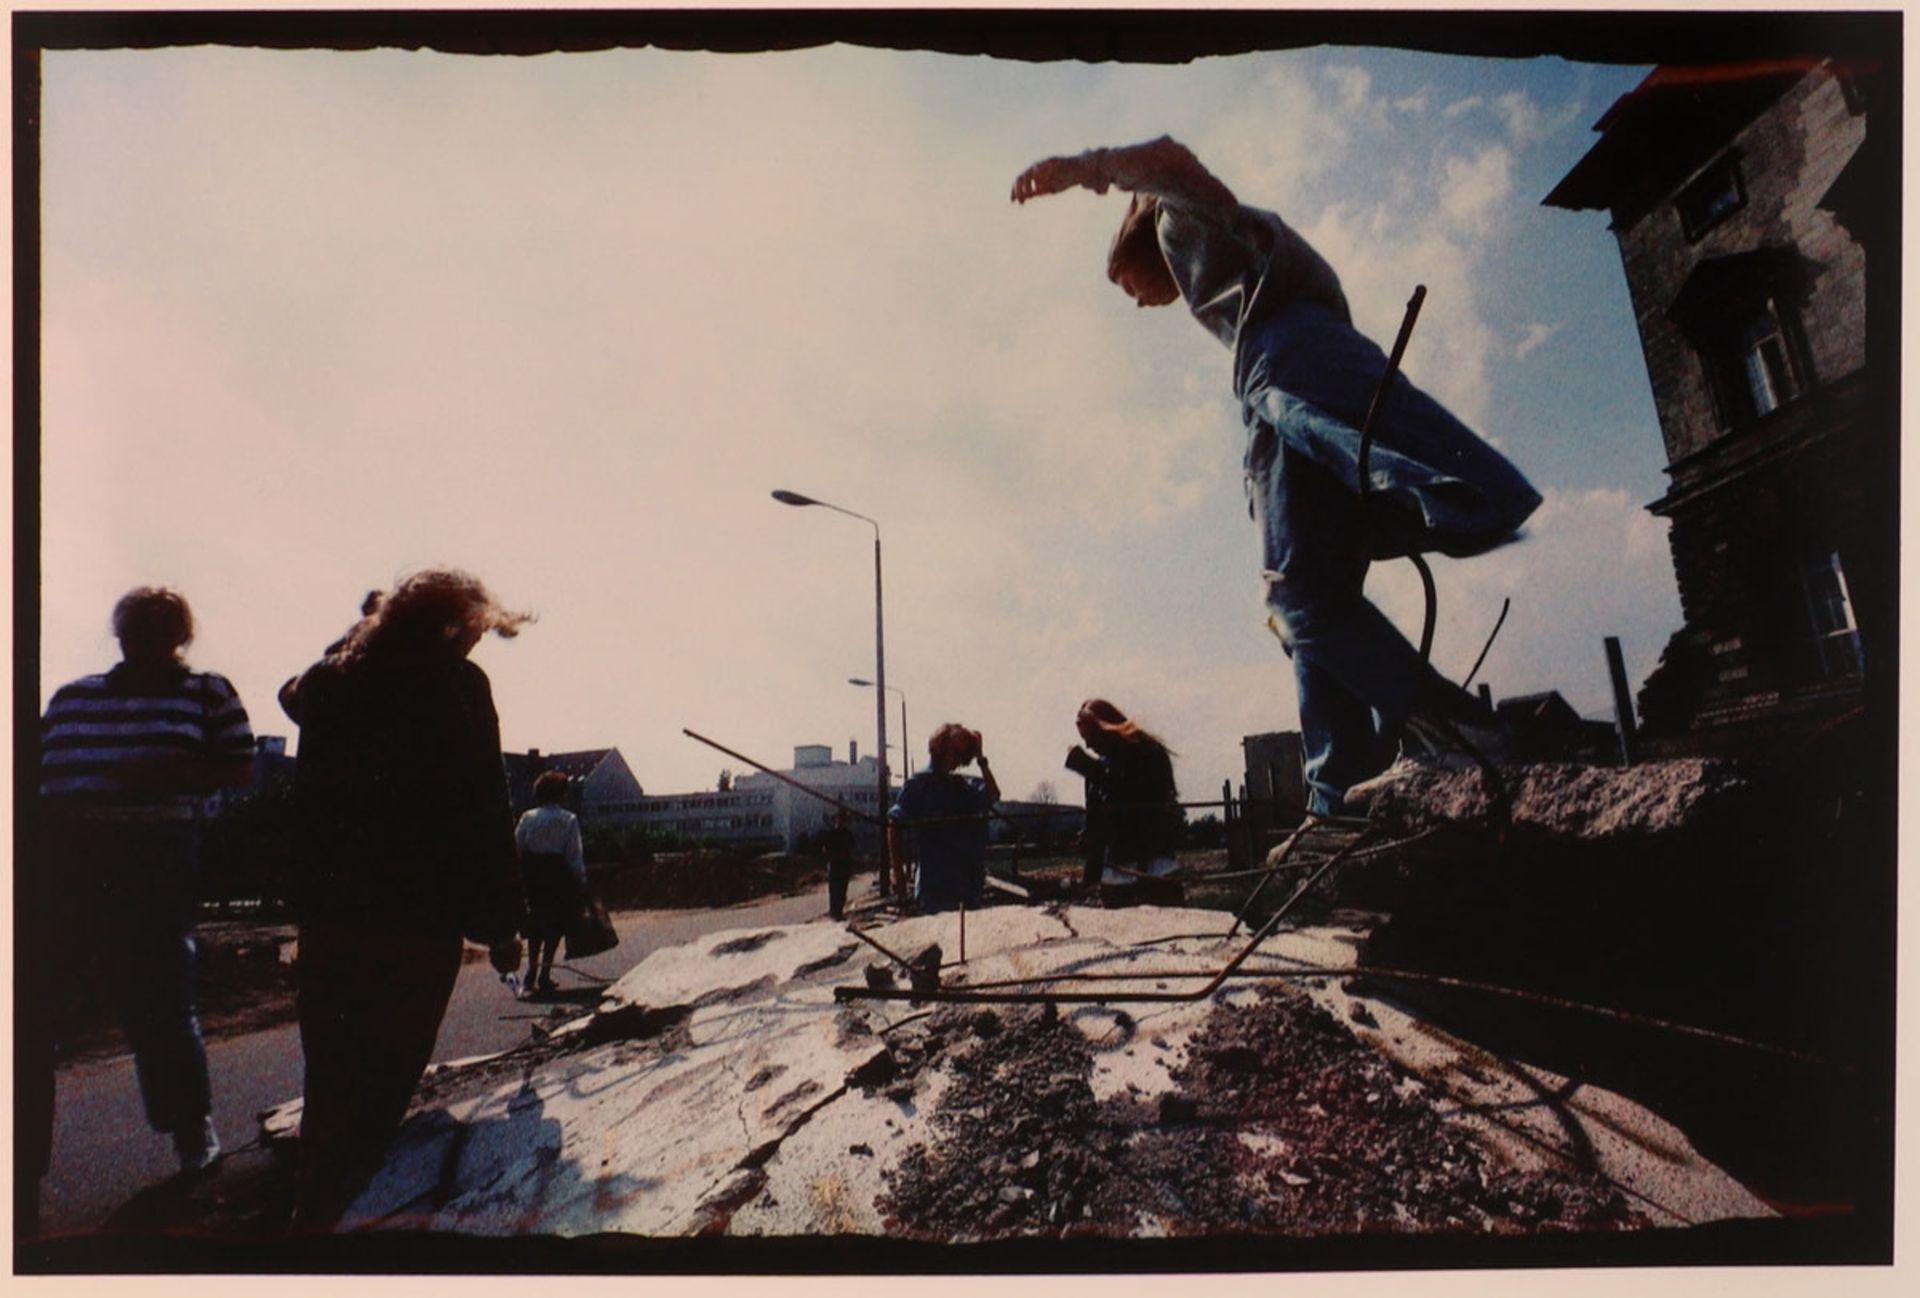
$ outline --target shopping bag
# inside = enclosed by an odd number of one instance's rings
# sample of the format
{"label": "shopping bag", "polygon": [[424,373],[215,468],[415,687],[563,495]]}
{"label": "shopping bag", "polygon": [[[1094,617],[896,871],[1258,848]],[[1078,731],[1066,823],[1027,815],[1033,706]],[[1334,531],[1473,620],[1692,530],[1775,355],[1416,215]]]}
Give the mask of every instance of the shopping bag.
{"label": "shopping bag", "polygon": [[565,932],[565,959],[570,960],[593,956],[612,949],[618,944],[618,935],[604,903],[589,891]]}

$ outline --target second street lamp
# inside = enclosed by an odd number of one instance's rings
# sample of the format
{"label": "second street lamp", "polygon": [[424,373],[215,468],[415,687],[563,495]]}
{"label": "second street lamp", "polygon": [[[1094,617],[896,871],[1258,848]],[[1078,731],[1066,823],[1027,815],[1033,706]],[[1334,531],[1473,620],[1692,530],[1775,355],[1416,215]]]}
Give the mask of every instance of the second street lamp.
{"label": "second street lamp", "polygon": [[876,688],[894,693],[899,696],[901,713],[901,727],[900,744],[903,760],[903,779],[912,775],[914,757],[908,736],[906,698],[904,692],[897,687],[889,686],[876,686],[875,682],[860,678],[848,678],[848,684],[860,687]]}
{"label": "second street lamp", "polygon": [[885,823],[890,801],[890,784],[887,760],[881,538],[877,522],[869,517],[827,502],[783,489],[770,493],[777,502],[796,507],[818,506],[864,521],[874,529],[874,546],[876,673],[876,713],[878,784],[876,812],[881,827],[880,848],[883,876],[891,881],[894,867],[888,851]]}

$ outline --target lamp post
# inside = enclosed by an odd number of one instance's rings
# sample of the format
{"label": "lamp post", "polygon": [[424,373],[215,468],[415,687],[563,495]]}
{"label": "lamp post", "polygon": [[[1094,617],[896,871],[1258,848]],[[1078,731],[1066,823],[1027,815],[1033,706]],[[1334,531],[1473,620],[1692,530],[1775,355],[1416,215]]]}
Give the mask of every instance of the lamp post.
{"label": "lamp post", "polygon": [[887,759],[881,540],[878,522],[862,514],[791,491],[777,489],[771,493],[776,502],[798,507],[818,506],[864,521],[874,529],[874,546],[876,673],[876,712],[878,783],[876,813],[882,824],[880,842],[883,876],[890,880],[893,868],[884,827],[889,801],[890,785]]}
{"label": "lamp post", "polygon": [[911,774],[914,757],[908,736],[906,697],[903,690],[892,686],[877,687],[874,681],[858,678],[848,678],[848,684],[860,687],[879,688],[899,695],[901,712],[900,740],[903,756],[903,765],[907,774]]}

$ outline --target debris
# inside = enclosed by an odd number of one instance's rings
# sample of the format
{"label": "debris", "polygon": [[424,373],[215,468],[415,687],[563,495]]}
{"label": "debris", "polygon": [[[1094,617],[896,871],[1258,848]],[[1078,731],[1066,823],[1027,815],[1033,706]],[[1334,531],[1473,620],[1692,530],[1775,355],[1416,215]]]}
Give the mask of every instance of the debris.
{"label": "debris", "polygon": [[942,959],[942,950],[938,944],[930,944],[906,961],[909,971],[910,986],[916,991],[934,991],[940,988],[939,972]]}
{"label": "debris", "polygon": [[[1697,758],[1647,762],[1627,768],[1589,766],[1570,763],[1539,763],[1505,769],[1512,828],[1555,838],[1601,840],[1710,829],[1730,823],[1755,808],[1763,793],[1755,779],[1736,762]],[[1367,808],[1368,821],[1389,835],[1414,833],[1440,826],[1493,830],[1493,803],[1478,769],[1455,769],[1404,761],[1348,792],[1348,802]]]}
{"label": "debris", "polygon": [[[1057,1018],[1021,1008],[1004,1014],[1003,1032],[945,1060],[950,1082],[931,1118],[933,1139],[910,1148],[889,1172],[880,1205],[889,1230],[912,1238],[943,1239],[1042,1234],[1133,1235],[1144,1211],[1169,1233],[1213,1232],[1229,1221],[1237,1228],[1279,1234],[1329,1234],[1367,1229],[1452,1230],[1477,1220],[1489,1231],[1619,1228],[1641,1222],[1622,1193],[1599,1177],[1492,1167],[1420,1094],[1396,1090],[1392,1069],[1327,1013],[1303,997],[1271,988],[1250,1006],[1217,1006],[1193,1041],[1192,1061],[1172,1071],[1179,1090],[1159,1097],[1159,1126],[1141,1125],[1140,1102],[1126,1093],[1096,1102],[1087,1083],[1093,1054],[1084,1036]],[[1250,1144],[1239,1137],[1250,1125],[1274,1138]]]}

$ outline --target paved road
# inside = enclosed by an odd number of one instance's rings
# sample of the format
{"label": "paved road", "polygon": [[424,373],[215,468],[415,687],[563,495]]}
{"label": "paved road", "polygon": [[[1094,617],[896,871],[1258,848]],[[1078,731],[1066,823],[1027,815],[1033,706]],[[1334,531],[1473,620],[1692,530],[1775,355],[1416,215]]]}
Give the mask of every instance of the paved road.
{"label": "paved road", "polygon": [[[167,1139],[150,1131],[143,1118],[130,1056],[122,1055],[65,1068],[58,1076],[52,1170],[43,1189],[42,1228],[57,1234],[95,1229],[139,1190],[168,1178],[178,1168]],[[303,1061],[297,1030],[292,1024],[208,1043],[215,1123],[224,1146],[232,1151],[257,1139],[257,1113],[300,1094]],[[655,950],[724,929],[825,919],[824,887],[801,895],[716,910],[623,912],[614,916],[622,941],[612,952],[573,963],[581,972],[612,980]],[[436,1044],[435,1060],[450,1060],[507,1049],[528,1036],[528,1015],[540,1015],[549,1006],[514,1001],[483,958],[464,965]],[[589,980],[560,971],[554,976],[561,989],[590,986]]]}

